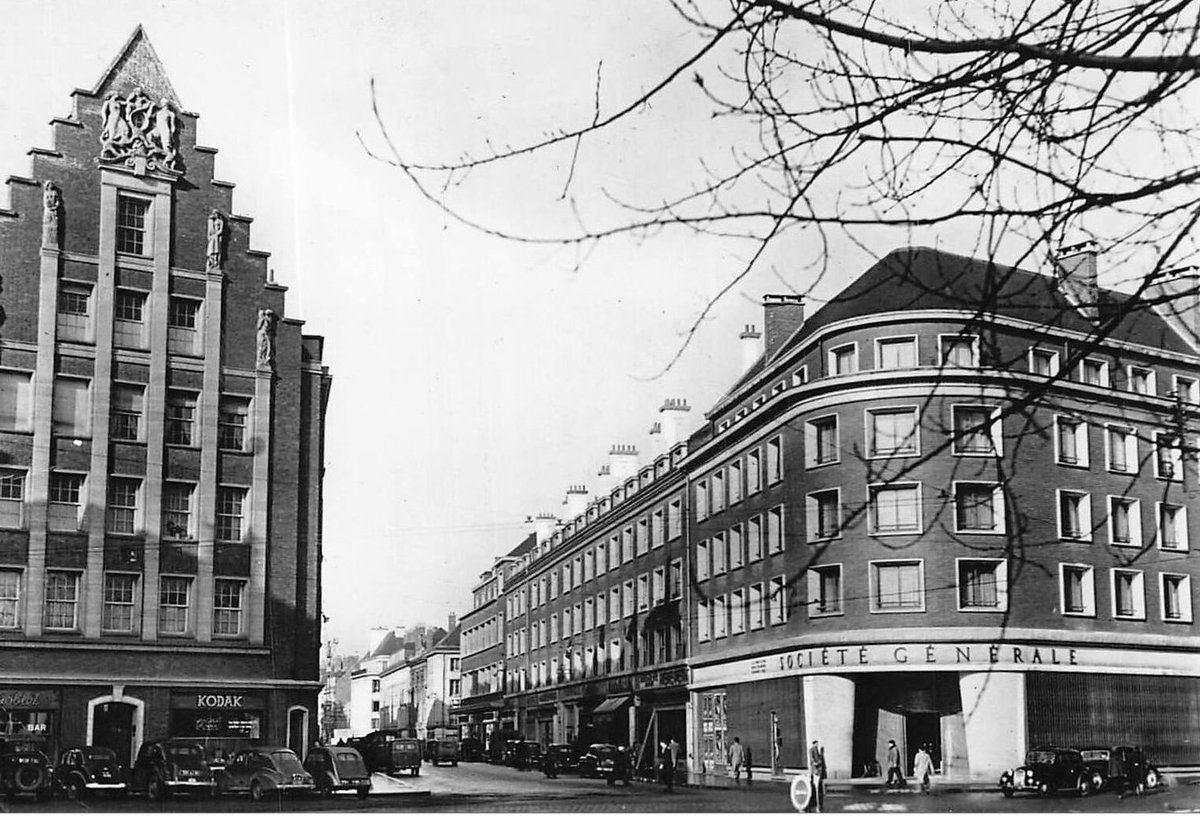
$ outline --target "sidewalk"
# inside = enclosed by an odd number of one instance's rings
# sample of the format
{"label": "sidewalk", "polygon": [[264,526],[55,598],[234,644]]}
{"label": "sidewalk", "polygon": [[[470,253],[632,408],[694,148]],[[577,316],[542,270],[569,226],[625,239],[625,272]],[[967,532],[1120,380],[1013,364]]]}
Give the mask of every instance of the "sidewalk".
{"label": "sidewalk", "polygon": [[[384,795],[393,796],[398,795],[421,796],[430,796],[430,791],[424,780],[420,777],[401,779],[377,772],[371,775],[372,786],[371,795]],[[354,797],[353,792],[343,796]]]}

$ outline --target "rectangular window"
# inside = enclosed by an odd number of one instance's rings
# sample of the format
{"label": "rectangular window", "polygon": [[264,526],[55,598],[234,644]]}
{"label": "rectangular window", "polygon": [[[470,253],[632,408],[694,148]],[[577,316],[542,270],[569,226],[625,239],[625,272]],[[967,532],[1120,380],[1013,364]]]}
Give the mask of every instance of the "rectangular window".
{"label": "rectangular window", "polygon": [[92,289],[89,285],[62,282],[59,286],[56,321],[56,330],[58,339],[68,341],[92,342],[92,314],[91,303]]}
{"label": "rectangular window", "polygon": [[1094,386],[1105,387],[1109,386],[1109,375],[1107,362],[1090,358],[1080,362],[1079,369],[1079,379],[1082,383]]}
{"label": "rectangular window", "polygon": [[990,456],[998,454],[1001,450],[1000,421],[998,410],[992,407],[980,406],[959,406],[952,407],[954,431],[953,453],[964,455],[983,455]]}
{"label": "rectangular window", "polygon": [[1175,375],[1173,379],[1174,385],[1173,394],[1176,395],[1181,402],[1192,404],[1200,403],[1200,386],[1195,378],[1179,375]]}
{"label": "rectangular window", "polygon": [[1005,529],[1005,512],[1002,486],[992,483],[956,482],[954,486],[956,513],[956,529],[960,532],[993,533],[1003,533]]}
{"label": "rectangular window", "polygon": [[137,576],[132,574],[106,573],[104,577],[104,598],[102,614],[102,630],[107,632],[130,633],[134,631],[136,604]]}
{"label": "rectangular window", "polygon": [[135,478],[119,477],[109,477],[107,504],[107,532],[114,534],[134,534],[138,527],[138,498],[141,481]]}
{"label": "rectangular window", "polygon": [[870,456],[876,457],[918,454],[917,410],[913,408],[871,410],[866,411],[867,427],[867,449]]}
{"label": "rectangular window", "polygon": [[761,629],[765,626],[765,610],[763,592],[763,583],[757,583],[750,586],[748,590],[748,607],[749,629],[753,631]]}
{"label": "rectangular window", "polygon": [[1134,547],[1141,547],[1142,539],[1140,503],[1136,500],[1125,497],[1109,496],[1109,530],[1110,542],[1115,545]]}
{"label": "rectangular window", "polygon": [[728,633],[728,622],[729,616],[726,596],[722,594],[717,596],[713,602],[713,638],[718,639],[726,637]]}
{"label": "rectangular window", "polygon": [[669,541],[679,538],[682,534],[682,499],[675,499],[670,502],[668,506],[667,523],[667,537]]}
{"label": "rectangular window", "polygon": [[1086,541],[1091,541],[1092,532],[1090,497],[1088,493],[1075,491],[1059,490],[1058,495],[1059,529],[1059,538]]}
{"label": "rectangular window", "polygon": [[1032,348],[1030,352],[1029,367],[1032,374],[1045,377],[1055,377],[1059,372],[1059,354],[1055,351],[1037,348]]}
{"label": "rectangular window", "polygon": [[623,607],[622,611],[625,618],[631,616],[635,613],[637,600],[635,593],[635,585],[633,580],[626,580],[623,586]]}
{"label": "rectangular window", "polygon": [[1129,391],[1144,395],[1156,395],[1156,379],[1153,371],[1144,367],[1129,366],[1127,373],[1127,387]]}
{"label": "rectangular window", "polygon": [[829,565],[818,565],[810,568],[807,575],[808,583],[809,617],[839,615],[843,612],[842,591],[842,569],[839,563]]}
{"label": "rectangular window", "polygon": [[0,371],[0,431],[18,431],[23,432],[32,430],[32,417],[31,413],[32,399],[31,374],[24,372]]}
{"label": "rectangular window", "polygon": [[768,554],[782,553],[784,549],[784,531],[783,506],[779,506],[768,511],[766,516],[767,524],[767,550]]}
{"label": "rectangular window", "polygon": [[173,391],[168,393],[166,411],[165,441],[169,444],[184,446],[194,446],[199,444],[195,434],[195,425],[197,405],[197,396],[193,393],[188,393]]}
{"label": "rectangular window", "polygon": [[1174,481],[1182,481],[1183,476],[1182,457],[1182,449],[1178,435],[1166,432],[1156,432],[1155,437],[1155,455],[1156,477],[1162,479]]}
{"label": "rectangular window", "polygon": [[195,538],[192,523],[192,501],[194,486],[190,484],[174,482],[168,482],[163,485],[162,502],[162,536],[166,539],[189,540]]}
{"label": "rectangular window", "polygon": [[642,612],[649,610],[650,604],[650,581],[649,574],[643,573],[637,577],[637,611]]}
{"label": "rectangular window", "polygon": [[170,576],[161,576],[160,580],[159,605],[159,630],[160,634],[175,635],[187,634],[190,626],[190,597],[191,579],[186,577]]}
{"label": "rectangular window", "polygon": [[660,548],[665,542],[666,525],[665,524],[666,513],[665,509],[661,508],[654,512],[651,523],[651,548]]}
{"label": "rectangular window", "polygon": [[683,564],[682,559],[676,559],[671,562],[670,567],[670,598],[673,600],[682,598],[683,594]]}
{"label": "rectangular window", "polygon": [[729,570],[732,571],[741,568],[745,563],[745,555],[742,529],[740,525],[736,525],[727,532],[728,550],[728,562]]}
{"label": "rectangular window", "polygon": [[90,383],[86,380],[61,377],[55,377],[53,392],[53,407],[52,411],[53,433],[58,436],[65,437],[85,438],[90,437],[91,408],[90,403]]}
{"label": "rectangular window", "polygon": [[858,368],[856,344],[851,343],[830,350],[828,359],[829,371],[831,375],[843,375],[857,372]]}
{"label": "rectangular window", "polygon": [[168,312],[168,351],[175,354],[190,355],[196,354],[199,335],[201,305],[201,301],[184,297],[170,296]]}
{"label": "rectangular window", "polygon": [[56,571],[52,570],[46,572],[44,622],[45,630],[78,630],[78,609],[80,574],[74,572]]}
{"label": "rectangular window", "polygon": [[0,469],[0,528],[20,528],[24,526],[24,505],[26,473],[22,471],[7,469]]}
{"label": "rectangular window", "polygon": [[837,462],[841,456],[838,441],[838,419],[836,414],[830,416],[811,420],[806,423],[806,464],[810,467]]}
{"label": "rectangular window", "polygon": [[576,556],[573,562],[572,575],[572,589],[577,589],[582,586],[583,578],[583,560],[582,556]]}
{"label": "rectangular window", "polygon": [[586,582],[592,581],[595,577],[595,553],[590,549],[584,552],[583,561],[583,581]]}
{"label": "rectangular window", "polygon": [[17,569],[7,569],[0,569],[0,628],[7,629],[17,628],[20,624],[20,611],[21,571]]}
{"label": "rectangular window", "polygon": [[869,486],[869,515],[870,533],[875,534],[886,534],[920,532],[921,524],[920,489],[918,484],[894,484],[879,486]]}
{"label": "rectangular window", "polygon": [[214,586],[213,634],[217,636],[238,636],[242,634],[242,614],[244,582],[236,579],[215,579]]}
{"label": "rectangular window", "polygon": [[696,618],[697,626],[697,640],[700,642],[706,642],[710,640],[711,634],[711,615],[707,599],[697,599],[697,614]]}
{"label": "rectangular window", "polygon": [[772,626],[786,623],[788,616],[788,610],[786,577],[781,575],[769,580],[768,613],[769,622]]}
{"label": "rectangular window", "polygon": [[81,520],[81,494],[85,477],[81,474],[51,472],[49,485],[48,528],[53,531],[74,531],[79,529]]}
{"label": "rectangular window", "polygon": [[710,515],[708,484],[706,480],[699,480],[696,485],[695,492],[696,512],[696,520],[702,520],[706,518]]}
{"label": "rectangular window", "polygon": [[662,603],[666,600],[666,567],[657,567],[652,574],[651,599],[651,606],[656,606]]}
{"label": "rectangular window", "polygon": [[836,488],[808,494],[806,503],[807,515],[808,541],[818,541],[835,538],[841,536],[841,513],[840,490]]}
{"label": "rectangular window", "polygon": [[247,492],[246,488],[219,486],[217,490],[217,502],[216,537],[218,541],[242,541],[245,531],[244,523]]}
{"label": "rectangular window", "polygon": [[1163,503],[1158,503],[1158,547],[1167,550],[1187,550],[1189,546],[1188,528],[1186,510],[1185,506]]}
{"label": "rectangular window", "polygon": [[747,523],[746,534],[747,546],[747,559],[748,563],[753,563],[759,561],[763,556],[763,546],[761,516],[753,516]]}
{"label": "rectangular window", "polygon": [[1056,428],[1056,460],[1059,464],[1084,467],[1088,466],[1089,462],[1087,425],[1083,421],[1072,418],[1057,416],[1055,420]]}
{"label": "rectangular window", "polygon": [[648,518],[644,517],[638,521],[635,542],[635,554],[639,556],[643,555],[649,551],[649,536],[650,526]]}
{"label": "rectangular window", "polygon": [[740,459],[734,461],[729,465],[728,472],[729,476],[728,485],[728,499],[731,506],[737,504],[742,500],[743,492],[743,487],[742,464]]}
{"label": "rectangular window", "polygon": [[609,597],[608,610],[610,623],[615,623],[620,620],[622,612],[621,601],[621,590],[619,586],[614,586],[609,589]]}
{"label": "rectangular window", "polygon": [[710,498],[711,510],[714,514],[724,509],[726,502],[725,477],[724,469],[719,469],[713,473],[711,480],[711,493]]}
{"label": "rectangular window", "polygon": [[[1190,583],[1190,576],[1183,574],[1170,574],[1164,573],[1160,574],[1162,607],[1161,612],[1163,620],[1168,622],[1191,623],[1193,619]],[[0,617],[0,625],[4,621]]]}
{"label": "rectangular window", "polygon": [[219,403],[218,432],[218,447],[223,450],[244,451],[246,447],[246,432],[249,414],[250,402],[248,398],[221,396]]}
{"label": "rectangular window", "polygon": [[586,631],[593,629],[595,625],[595,610],[594,599],[590,597],[584,600],[583,613],[583,627]]}
{"label": "rectangular window", "polygon": [[634,528],[631,526],[625,528],[621,536],[621,557],[623,563],[630,563],[634,558]]}
{"label": "rectangular window", "polygon": [[746,468],[746,492],[747,496],[753,495],[759,492],[761,488],[761,457],[760,450],[756,448],[751,450],[747,453]]}
{"label": "rectangular window", "polygon": [[1136,433],[1133,429],[1119,426],[1106,426],[1107,467],[1109,471],[1121,473],[1135,473],[1138,469]]}
{"label": "rectangular window", "polygon": [[957,559],[959,611],[970,611],[977,610],[993,612],[1001,612],[1007,610],[1007,575],[1005,560],[983,559]]}
{"label": "rectangular window", "polygon": [[978,341],[976,337],[968,335],[958,336],[939,336],[941,365],[945,367],[960,368],[972,368],[978,366]]}
{"label": "rectangular window", "polygon": [[147,293],[134,290],[118,289],[115,294],[114,305],[114,327],[113,341],[116,346],[139,349],[146,347],[145,326],[144,316]]}
{"label": "rectangular window", "polygon": [[1060,590],[1063,615],[1095,616],[1094,598],[1094,577],[1091,566],[1060,564]]}
{"label": "rectangular window", "polygon": [[907,337],[905,338],[894,338],[880,339],[876,341],[876,356],[878,369],[904,369],[917,367],[917,342],[915,337]]}
{"label": "rectangular window", "polygon": [[775,437],[766,444],[766,452],[767,484],[773,484],[783,479],[782,437]]}
{"label": "rectangular window", "polygon": [[710,548],[712,563],[712,575],[716,576],[724,574],[727,569],[727,545],[724,533],[718,533],[712,538]]}
{"label": "rectangular window", "polygon": [[147,217],[150,206],[149,201],[124,195],[117,195],[117,217],[116,246],[117,252],[143,256],[148,254],[147,229]]}
{"label": "rectangular window", "polygon": [[114,441],[141,441],[144,387],[136,385],[118,383],[113,385],[111,398],[110,423],[110,434]]}
{"label": "rectangular window", "polygon": [[872,597],[872,612],[913,611],[924,611],[923,564],[918,559],[909,561],[888,561],[874,562],[870,564],[873,588]]}
{"label": "rectangular window", "polygon": [[1113,614],[1115,618],[1136,619],[1145,619],[1145,605],[1143,575],[1141,571],[1114,569],[1111,571],[1113,600]]}
{"label": "rectangular window", "polygon": [[729,596],[730,626],[730,635],[736,635],[745,633],[745,594],[743,590],[739,589],[731,592]]}
{"label": "rectangular window", "polygon": [[710,573],[709,544],[707,540],[702,540],[696,544],[696,558],[695,571],[697,581],[703,581],[709,579]]}

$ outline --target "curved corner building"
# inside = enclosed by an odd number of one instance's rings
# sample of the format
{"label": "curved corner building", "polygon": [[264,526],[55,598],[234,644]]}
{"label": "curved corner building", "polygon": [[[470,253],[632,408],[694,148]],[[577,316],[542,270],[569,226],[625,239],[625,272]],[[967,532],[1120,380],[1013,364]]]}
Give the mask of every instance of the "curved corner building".
{"label": "curved corner building", "polygon": [[1200,644],[1194,624],[1192,585],[1197,563],[1188,515],[1197,493],[1200,310],[1194,273],[1163,276],[1140,300],[1097,288],[1094,247],[1068,249],[1051,277],[917,247],[892,252],[806,321],[798,298],[766,297],[764,354],[714,408],[688,446],[689,562],[690,768],[720,772],[734,735],[753,749],[755,765],[805,767],[809,742],[822,740],[832,777],[861,776],[873,760],[883,764],[889,739],[903,748],[907,770],[919,745],[932,744],[935,763],[957,777],[991,778],[1037,744],[1106,745],[1140,743],[1158,764],[1200,763]]}

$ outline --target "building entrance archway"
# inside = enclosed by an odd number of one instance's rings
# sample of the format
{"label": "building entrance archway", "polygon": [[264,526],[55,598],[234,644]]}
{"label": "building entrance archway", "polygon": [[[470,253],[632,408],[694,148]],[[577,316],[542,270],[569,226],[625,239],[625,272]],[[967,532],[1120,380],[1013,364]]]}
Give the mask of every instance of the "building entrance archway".
{"label": "building entrance archway", "polygon": [[135,751],[142,741],[144,703],[138,699],[108,695],[93,699],[88,703],[88,718],[87,741],[89,745],[106,747],[112,750],[121,764],[127,768],[131,766]]}

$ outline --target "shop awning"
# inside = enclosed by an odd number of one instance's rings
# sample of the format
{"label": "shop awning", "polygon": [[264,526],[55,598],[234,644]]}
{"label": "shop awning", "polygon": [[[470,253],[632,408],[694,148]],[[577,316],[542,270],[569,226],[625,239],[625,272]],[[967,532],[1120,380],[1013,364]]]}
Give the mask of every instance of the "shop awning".
{"label": "shop awning", "polygon": [[630,703],[630,696],[620,696],[616,697],[608,697],[593,710],[593,714],[601,714],[613,712]]}

